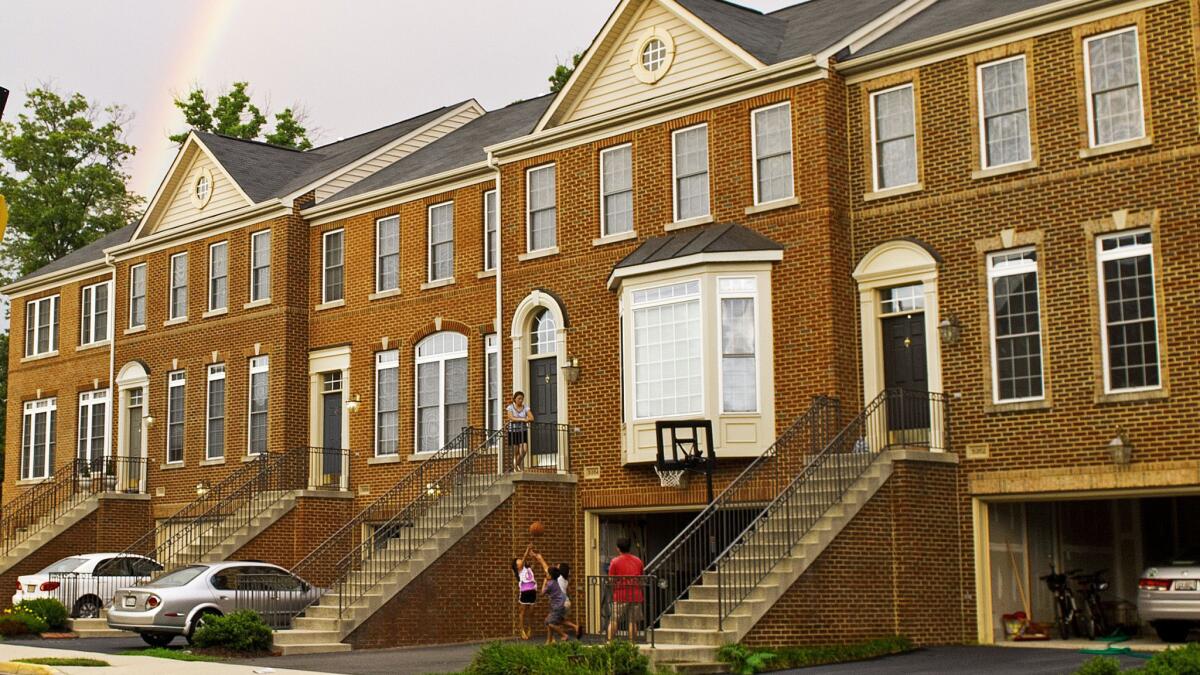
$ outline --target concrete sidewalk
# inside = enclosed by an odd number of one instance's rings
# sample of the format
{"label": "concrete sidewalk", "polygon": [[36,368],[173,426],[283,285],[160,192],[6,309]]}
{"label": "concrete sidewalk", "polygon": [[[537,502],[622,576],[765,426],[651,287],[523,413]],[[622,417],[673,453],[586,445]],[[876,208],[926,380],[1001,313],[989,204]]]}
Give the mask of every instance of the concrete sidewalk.
{"label": "concrete sidewalk", "polygon": [[54,666],[58,670],[69,675],[99,675],[109,673],[117,673],[133,675],[161,675],[165,672],[175,675],[247,675],[269,673],[273,675],[312,675],[315,671],[304,671],[277,669],[265,663],[258,665],[241,665],[212,662],[190,662],[144,656],[119,656],[78,650],[54,649],[22,645],[17,642],[0,643],[0,662],[11,661],[15,659],[45,657],[62,658],[66,657],[97,658],[108,662],[112,668]]}

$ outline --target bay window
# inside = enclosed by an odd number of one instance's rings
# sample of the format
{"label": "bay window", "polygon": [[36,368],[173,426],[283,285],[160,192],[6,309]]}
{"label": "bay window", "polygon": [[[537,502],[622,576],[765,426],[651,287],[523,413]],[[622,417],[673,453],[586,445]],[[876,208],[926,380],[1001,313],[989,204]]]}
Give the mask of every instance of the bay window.
{"label": "bay window", "polygon": [[720,305],[720,367],[722,411],[728,413],[756,412],[758,408],[756,352],[757,322],[755,316],[757,289],[756,279],[751,278],[718,278],[718,297]]}
{"label": "bay window", "polygon": [[633,310],[633,349],[635,418],[644,419],[697,414],[703,409],[700,301],[700,281],[686,281],[637,291],[632,294]]}

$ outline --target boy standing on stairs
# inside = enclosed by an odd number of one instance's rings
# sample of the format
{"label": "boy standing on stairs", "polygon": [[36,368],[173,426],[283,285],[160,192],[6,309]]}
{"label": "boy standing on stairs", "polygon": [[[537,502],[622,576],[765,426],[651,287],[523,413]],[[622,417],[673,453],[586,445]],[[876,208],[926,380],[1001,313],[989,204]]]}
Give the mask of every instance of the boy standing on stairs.
{"label": "boy standing on stairs", "polygon": [[623,579],[619,577],[642,577],[644,570],[644,564],[640,558],[630,553],[631,545],[629,538],[623,537],[616,542],[619,555],[610,562],[608,574],[613,585],[612,595],[613,605],[608,627],[608,641],[613,639],[619,623],[628,623],[628,638],[632,643],[637,641],[637,628],[642,618],[643,591],[641,586],[643,579]]}

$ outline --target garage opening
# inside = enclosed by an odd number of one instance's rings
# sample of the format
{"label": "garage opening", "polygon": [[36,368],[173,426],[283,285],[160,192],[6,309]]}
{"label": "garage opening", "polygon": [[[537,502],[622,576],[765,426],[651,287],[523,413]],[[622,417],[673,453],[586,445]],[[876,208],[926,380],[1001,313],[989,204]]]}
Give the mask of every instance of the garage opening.
{"label": "garage opening", "polygon": [[[1063,501],[995,502],[987,504],[988,563],[992,640],[1000,644],[1013,637],[1014,623],[1005,618],[1023,611],[1032,621],[1054,627],[1049,633],[1052,641],[1060,638],[1056,624],[1056,595],[1045,578],[1053,570],[1060,574],[1077,571],[1083,575],[1098,573],[1108,586],[1099,592],[1100,606],[1108,625],[1138,632],[1142,637],[1156,638],[1156,632],[1137,611],[1139,581],[1147,567],[1167,565],[1200,545],[1200,496],[1167,496]],[[1087,613],[1084,589],[1088,581],[1077,576],[1067,581],[1081,613]],[[1072,637],[1087,639],[1085,620],[1071,624]]]}

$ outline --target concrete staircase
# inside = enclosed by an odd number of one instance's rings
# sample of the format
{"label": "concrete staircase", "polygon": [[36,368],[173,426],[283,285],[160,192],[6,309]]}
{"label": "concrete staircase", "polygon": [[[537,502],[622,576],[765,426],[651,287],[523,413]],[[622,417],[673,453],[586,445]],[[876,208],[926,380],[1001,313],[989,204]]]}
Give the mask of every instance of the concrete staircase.
{"label": "concrete staircase", "polygon": [[[791,549],[790,555],[777,563],[724,622],[722,627],[719,622],[717,573],[705,571],[700,582],[690,587],[687,593],[661,621],[654,633],[655,646],[642,645],[655,664],[674,668],[679,672],[725,672],[715,653],[724,644],[740,642],[775,603],[811,565],[889,478],[892,472],[893,458],[891,450],[880,453],[842,496],[837,500],[835,473],[840,470],[840,457],[830,457],[825,464],[807,479],[813,488],[806,488],[805,495],[827,494],[831,504]],[[735,575],[740,571],[765,569],[775,556],[767,557],[771,541],[787,542],[789,528],[801,527],[799,518],[776,515],[762,523],[742,547],[721,563],[722,570]]]}
{"label": "concrete staircase", "polygon": [[[225,560],[294,508],[300,491],[275,491],[258,493],[256,501],[242,505],[238,510],[219,519],[213,519],[210,525],[199,528],[198,534],[180,548],[175,566],[199,562],[216,562]],[[269,503],[267,507],[262,508],[262,503]],[[239,522],[244,524],[237,528]]]}
{"label": "concrete staircase", "polygon": [[[388,574],[376,580],[375,576],[361,570],[352,571],[347,579],[350,584],[359,583],[368,588],[360,599],[339,619],[339,596],[335,589],[327,592],[300,617],[293,620],[293,629],[275,631],[274,644],[284,655],[351,651],[351,645],[342,642],[345,638],[434,563],[513,494],[514,486],[512,476],[504,476],[466,507],[465,511],[440,528],[407,560],[399,563]],[[398,543],[392,540],[386,545],[394,550]]]}
{"label": "concrete staircase", "polygon": [[69,628],[80,638],[89,638],[130,637],[130,632],[109,628],[106,622],[106,611],[102,611],[99,618],[84,618],[72,619],[68,621]]}
{"label": "concrete staircase", "polygon": [[101,497],[97,494],[79,493],[60,511],[46,516],[15,532],[9,545],[5,546],[7,553],[0,557],[0,574],[7,572],[35,551],[61,534],[97,509]]}

